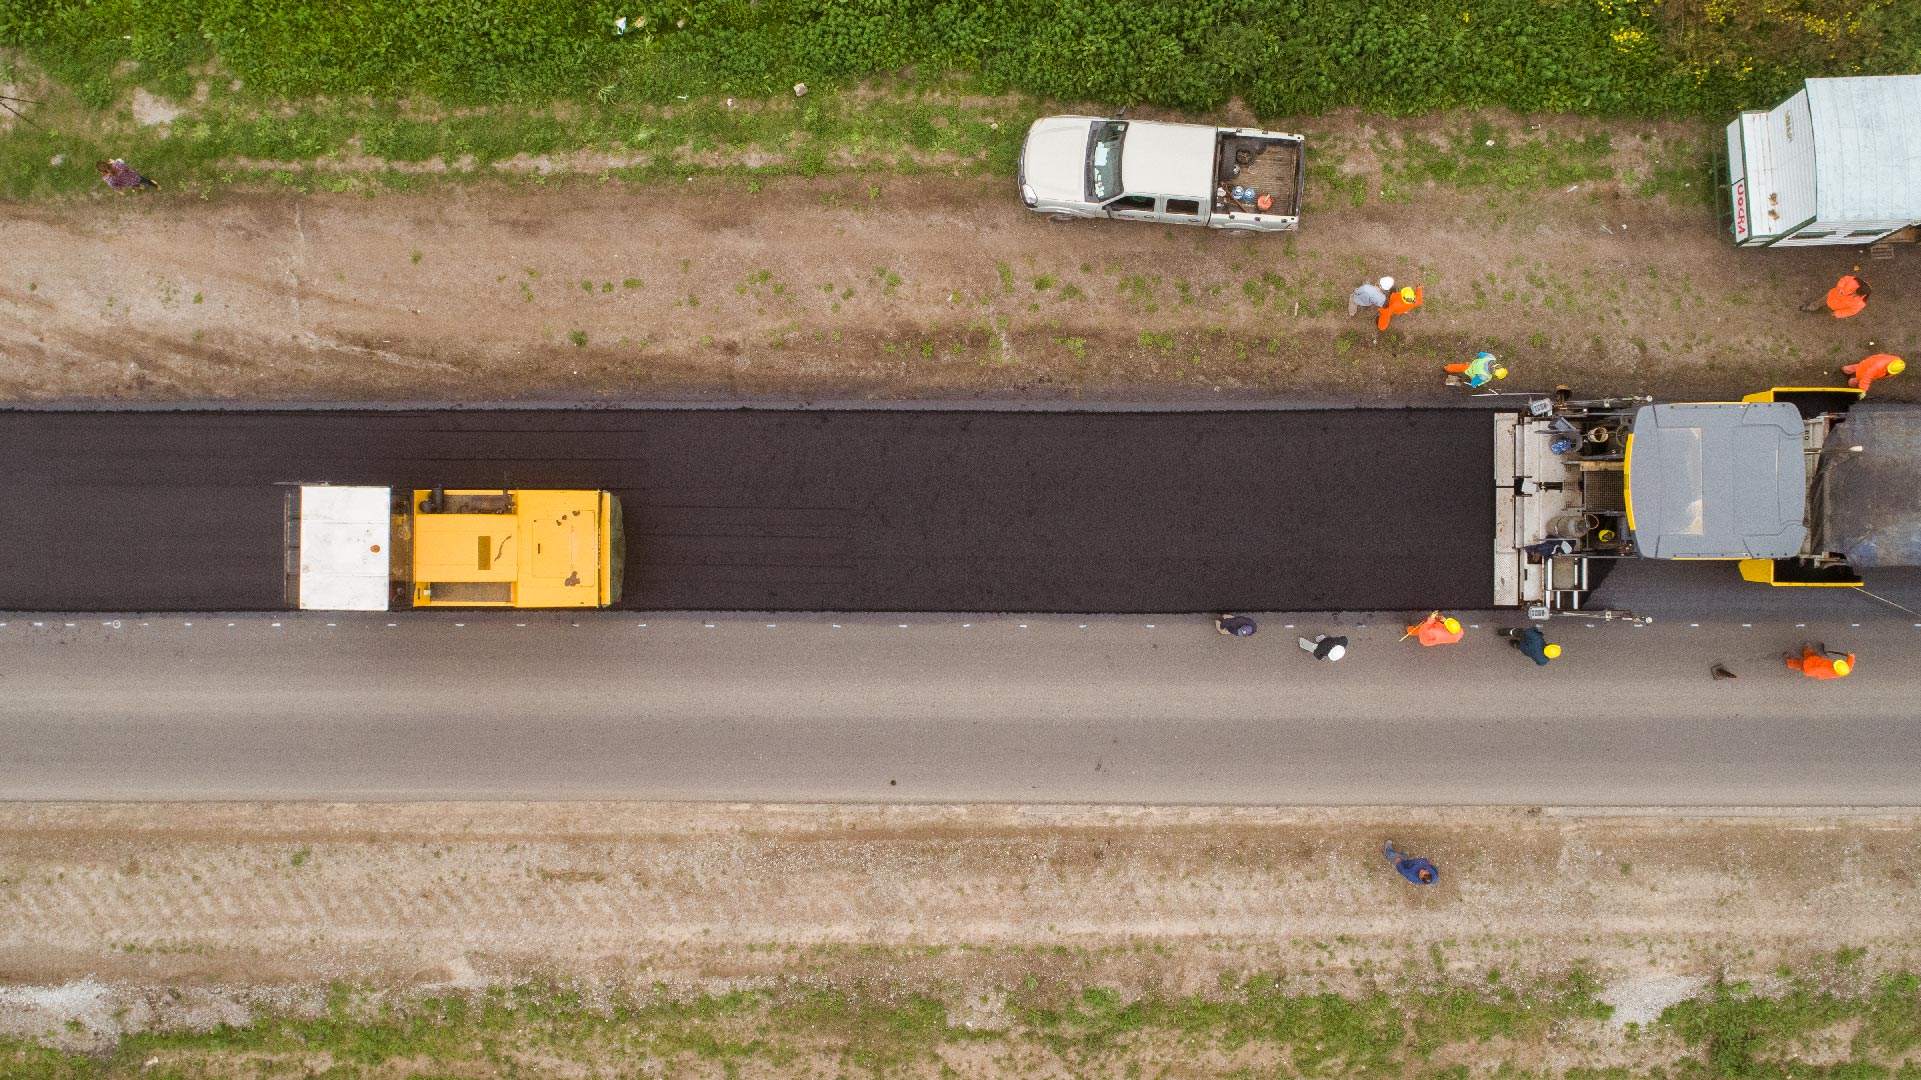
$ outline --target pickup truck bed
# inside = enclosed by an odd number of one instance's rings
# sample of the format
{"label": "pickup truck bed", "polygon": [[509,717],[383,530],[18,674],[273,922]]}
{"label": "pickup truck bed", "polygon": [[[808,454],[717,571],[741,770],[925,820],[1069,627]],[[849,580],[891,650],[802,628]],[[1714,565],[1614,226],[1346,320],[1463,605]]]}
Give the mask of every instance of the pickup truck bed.
{"label": "pickup truck bed", "polygon": [[1216,161],[1216,192],[1213,209],[1216,214],[1261,213],[1253,203],[1244,204],[1221,192],[1230,191],[1236,186],[1253,188],[1259,195],[1272,195],[1273,204],[1266,214],[1298,217],[1301,197],[1300,178],[1303,155],[1300,140],[1256,137],[1229,132],[1221,135],[1217,142]]}

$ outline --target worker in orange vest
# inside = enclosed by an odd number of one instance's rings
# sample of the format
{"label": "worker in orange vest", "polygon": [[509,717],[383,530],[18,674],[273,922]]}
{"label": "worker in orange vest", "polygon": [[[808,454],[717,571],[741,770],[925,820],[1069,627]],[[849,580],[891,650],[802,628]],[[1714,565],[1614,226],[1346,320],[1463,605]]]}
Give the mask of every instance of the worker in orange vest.
{"label": "worker in orange vest", "polygon": [[1405,287],[1390,295],[1386,304],[1380,308],[1377,318],[1377,329],[1381,331],[1387,330],[1392,316],[1412,311],[1424,303],[1423,287],[1417,286]]}
{"label": "worker in orange vest", "polygon": [[1422,646],[1427,647],[1457,643],[1461,641],[1463,636],[1462,626],[1459,621],[1451,617],[1444,617],[1436,610],[1418,625],[1408,627],[1403,639],[1414,636]]}
{"label": "worker in orange vest", "polygon": [[1803,655],[1799,657],[1789,656],[1785,658],[1786,666],[1800,671],[1807,677],[1823,680],[1843,678],[1852,672],[1855,662],[1855,654],[1846,654],[1845,658],[1831,658],[1825,651],[1819,652],[1804,645]]}
{"label": "worker in orange vest", "polygon": [[1860,313],[1865,307],[1871,291],[1868,284],[1851,272],[1842,276],[1826,296],[1826,306],[1835,318],[1847,318]]}
{"label": "worker in orange vest", "polygon": [[1849,386],[1859,388],[1865,394],[1874,380],[1897,375],[1905,371],[1905,363],[1900,357],[1888,354],[1874,354],[1855,364],[1844,366],[1843,371],[1851,376],[1848,381]]}

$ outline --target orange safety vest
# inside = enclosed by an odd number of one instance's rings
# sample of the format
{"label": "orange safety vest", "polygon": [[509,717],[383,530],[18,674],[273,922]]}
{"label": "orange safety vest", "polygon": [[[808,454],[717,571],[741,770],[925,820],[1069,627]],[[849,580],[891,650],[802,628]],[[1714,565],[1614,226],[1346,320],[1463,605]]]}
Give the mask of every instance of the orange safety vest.
{"label": "orange safety vest", "polygon": [[1844,372],[1851,375],[1858,384],[1859,388],[1865,391],[1872,380],[1889,377],[1889,366],[1901,358],[1891,354],[1875,354],[1867,357],[1858,363],[1844,367]]}
{"label": "orange safety vest", "polygon": [[1852,275],[1844,275],[1827,294],[1826,303],[1836,318],[1846,318],[1857,314],[1865,308],[1866,300],[1858,295],[1859,280]]}
{"label": "orange safety vest", "polygon": [[1415,299],[1410,302],[1403,299],[1401,293],[1397,290],[1390,296],[1387,303],[1381,308],[1377,318],[1377,330],[1387,330],[1391,316],[1411,311],[1424,303],[1424,295],[1422,286],[1414,286]]}
{"label": "orange safety vest", "polygon": [[1464,631],[1455,631],[1451,633],[1446,628],[1444,620],[1436,617],[1430,617],[1417,626],[1407,627],[1407,634],[1416,637],[1422,646],[1428,647],[1461,642],[1464,635]]}
{"label": "orange safety vest", "polygon": [[1845,659],[1850,671],[1845,673],[1836,670],[1834,661],[1828,657],[1805,649],[1802,657],[1798,659],[1790,658],[1786,661],[1787,665],[1802,671],[1808,677],[1824,680],[1843,678],[1853,670],[1855,665],[1855,654],[1848,654]]}

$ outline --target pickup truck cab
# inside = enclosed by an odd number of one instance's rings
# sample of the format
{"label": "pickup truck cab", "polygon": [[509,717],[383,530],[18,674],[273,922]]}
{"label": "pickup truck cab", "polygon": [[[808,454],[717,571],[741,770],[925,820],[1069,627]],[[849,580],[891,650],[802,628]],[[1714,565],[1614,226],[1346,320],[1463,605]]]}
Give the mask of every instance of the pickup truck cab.
{"label": "pickup truck cab", "polygon": [[1304,168],[1304,140],[1301,136],[1252,129],[1078,116],[1041,117],[1030,127],[1021,154],[1017,183],[1024,205],[1057,220],[1104,217],[1192,225],[1244,232],[1284,232],[1298,229]]}

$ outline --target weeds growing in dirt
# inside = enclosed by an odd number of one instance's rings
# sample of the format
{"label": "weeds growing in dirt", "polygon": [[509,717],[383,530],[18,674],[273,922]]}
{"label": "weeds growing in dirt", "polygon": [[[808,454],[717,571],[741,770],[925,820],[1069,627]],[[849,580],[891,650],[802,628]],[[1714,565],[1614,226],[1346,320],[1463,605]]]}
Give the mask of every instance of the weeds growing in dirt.
{"label": "weeds growing in dirt", "polygon": [[[998,1060],[1014,1054],[1049,1074],[1122,1075],[1172,1052],[1191,1059],[1252,1053],[1285,1061],[1280,1074],[1313,1077],[1427,1075],[1423,1063],[1474,1056],[1494,1076],[1512,1072],[1507,1055],[1584,1030],[1596,1032],[1611,1013],[1594,979],[1579,969],[1523,988],[1494,977],[1348,995],[1292,989],[1271,974],[1231,978],[1213,993],[1125,996],[1116,990],[1029,974],[1001,993],[990,1023],[959,1023],[954,1012],[979,1005],[897,988],[833,989],[807,986],[684,997],[594,992],[530,983],[470,993],[410,994],[335,986],[317,1009],[259,1013],[251,1023],[204,1030],[121,1035],[98,1054],[69,1054],[34,1039],[0,1038],[0,1073],[53,1080],[95,1080],[136,1076],[219,1076],[322,1071],[330,1077],[397,1076],[431,1062],[434,1075],[620,1070],[659,1075],[719,1069],[730,1075],[791,1075],[811,1061],[832,1071],[900,1077],[941,1075],[941,1048],[976,1044]],[[1652,1031],[1672,1031],[1674,1041],[1628,1039],[1654,1067],[1610,1071],[1621,1078],[1822,1076],[1840,1080],[1910,1079],[1913,1067],[1890,1068],[1921,1045],[1921,1007],[1913,974],[1887,973],[1853,996],[1799,977],[1781,995],[1759,995],[1743,984],[1724,984],[1669,1008]],[[1846,1059],[1825,1067],[1791,1061],[1800,1038],[1838,1025],[1854,1030]],[[1599,1076],[1590,1070],[1570,1069],[1566,1078]]]}

